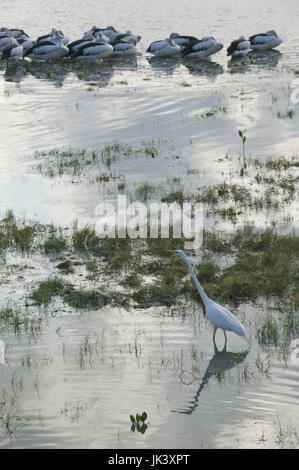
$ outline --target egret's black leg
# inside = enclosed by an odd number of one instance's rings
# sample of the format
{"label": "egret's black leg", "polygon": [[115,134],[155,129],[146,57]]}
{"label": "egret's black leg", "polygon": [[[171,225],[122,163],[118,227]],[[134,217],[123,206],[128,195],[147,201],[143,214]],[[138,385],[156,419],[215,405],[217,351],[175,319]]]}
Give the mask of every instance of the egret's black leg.
{"label": "egret's black leg", "polygon": [[218,328],[215,326],[214,327],[213,341],[215,345],[215,338],[216,332]]}
{"label": "egret's black leg", "polygon": [[227,342],[227,338],[225,330],[223,329],[224,334],[225,338],[225,346]]}

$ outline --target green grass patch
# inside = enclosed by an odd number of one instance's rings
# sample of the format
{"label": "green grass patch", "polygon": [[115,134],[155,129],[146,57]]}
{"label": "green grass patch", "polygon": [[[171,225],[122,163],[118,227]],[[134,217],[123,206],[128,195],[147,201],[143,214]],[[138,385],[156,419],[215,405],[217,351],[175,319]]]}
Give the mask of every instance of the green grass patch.
{"label": "green grass patch", "polygon": [[40,283],[38,288],[34,290],[31,296],[34,302],[40,305],[45,305],[49,304],[53,297],[58,296],[63,296],[66,287],[64,281],[58,278],[52,278],[54,279],[49,279]]}
{"label": "green grass patch", "polygon": [[64,298],[65,302],[72,307],[78,309],[85,309],[89,310],[94,309],[98,309],[104,306],[108,303],[108,297],[102,294],[95,290],[86,290],[80,289],[82,290],[70,290],[64,294]]}
{"label": "green grass patch", "polygon": [[279,331],[278,326],[276,321],[271,315],[267,314],[264,319],[263,322],[262,326],[257,330],[257,336],[259,344],[264,345],[272,345],[277,346],[279,337]]}

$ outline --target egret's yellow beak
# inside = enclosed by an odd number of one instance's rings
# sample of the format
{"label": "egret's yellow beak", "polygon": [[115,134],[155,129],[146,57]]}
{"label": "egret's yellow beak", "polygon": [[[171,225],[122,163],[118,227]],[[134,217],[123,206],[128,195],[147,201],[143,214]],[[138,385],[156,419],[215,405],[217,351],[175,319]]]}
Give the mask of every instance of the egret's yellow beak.
{"label": "egret's yellow beak", "polygon": [[174,250],[164,250],[165,253],[173,253],[176,251]]}

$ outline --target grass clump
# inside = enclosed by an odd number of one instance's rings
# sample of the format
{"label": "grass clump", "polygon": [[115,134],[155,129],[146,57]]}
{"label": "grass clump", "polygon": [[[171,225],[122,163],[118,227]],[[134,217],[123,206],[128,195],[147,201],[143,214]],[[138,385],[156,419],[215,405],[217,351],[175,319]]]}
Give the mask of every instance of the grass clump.
{"label": "grass clump", "polygon": [[174,286],[165,284],[160,282],[160,283],[145,287],[141,288],[133,293],[132,298],[137,303],[140,308],[148,308],[153,306],[157,306],[161,305],[170,306],[174,304],[176,296],[177,296],[175,291]]}
{"label": "grass clump", "polygon": [[71,274],[75,272],[73,265],[73,263],[69,260],[65,260],[57,265],[56,268],[60,270],[61,273],[66,274]]}
{"label": "grass clump", "polygon": [[237,184],[229,184],[225,182],[207,188],[203,188],[200,194],[196,198],[197,202],[204,203],[210,205],[215,205],[221,202],[227,202],[231,200],[237,203],[245,205],[251,201],[251,195],[249,190],[245,187],[241,185]]}
{"label": "grass clump", "polygon": [[126,280],[122,281],[122,283],[125,287],[126,286],[133,288],[140,287],[142,283],[140,276],[137,273],[133,272],[124,279]]}
{"label": "grass clump", "polygon": [[10,209],[5,215],[5,216],[0,222],[0,248],[4,249],[9,248],[15,248],[19,250],[23,253],[30,250],[33,242],[34,231],[35,231],[33,226],[26,225],[18,223],[12,211]]}
{"label": "grass clump", "polygon": [[210,283],[215,281],[217,275],[220,271],[220,269],[218,265],[211,259],[204,259],[201,263],[197,265],[197,269],[196,270],[198,274],[199,279],[201,279],[203,283],[204,282]]}
{"label": "grass clump", "polygon": [[69,290],[64,296],[64,300],[71,306],[77,309],[88,309],[86,310],[94,309],[98,309],[104,306],[108,303],[108,297],[94,290],[85,290],[81,289],[79,290]]}
{"label": "grass clump", "polygon": [[271,315],[267,314],[265,318],[262,326],[257,331],[257,337],[259,344],[264,345],[269,345],[271,344],[277,347],[279,335],[278,326],[276,321]]}
{"label": "grass clump", "polygon": [[44,241],[43,246],[44,253],[48,255],[53,254],[58,254],[64,251],[68,248],[68,244],[66,238],[64,238],[63,234],[61,229],[57,230],[52,224],[48,238]]}
{"label": "grass clump", "polygon": [[64,293],[66,287],[64,281],[58,278],[52,278],[54,279],[49,279],[40,283],[38,288],[33,291],[31,297],[36,304],[41,305],[47,305],[51,301],[53,297],[58,296],[62,296]]}
{"label": "grass clump", "polygon": [[170,193],[168,195],[164,196],[161,198],[161,202],[167,203],[169,204],[175,202],[176,202],[181,205],[183,204],[183,202],[187,200],[187,198],[182,190],[178,190]]}
{"label": "grass clump", "polygon": [[100,239],[96,234],[95,229],[92,227],[87,225],[79,230],[78,226],[76,221],[73,226],[72,242],[74,250],[81,252],[89,250],[93,252],[97,251],[99,245]]}
{"label": "grass clump", "polygon": [[279,158],[275,159],[271,158],[266,161],[265,166],[267,169],[272,170],[278,171],[282,170],[286,170],[290,168],[294,168],[299,167],[299,161],[297,157],[295,157],[287,158],[286,156],[282,156]]}
{"label": "grass clump", "polygon": [[150,196],[151,195],[155,192],[155,188],[154,186],[147,183],[145,183],[141,185],[136,189],[136,194],[137,198],[143,200],[141,201],[146,202]]}

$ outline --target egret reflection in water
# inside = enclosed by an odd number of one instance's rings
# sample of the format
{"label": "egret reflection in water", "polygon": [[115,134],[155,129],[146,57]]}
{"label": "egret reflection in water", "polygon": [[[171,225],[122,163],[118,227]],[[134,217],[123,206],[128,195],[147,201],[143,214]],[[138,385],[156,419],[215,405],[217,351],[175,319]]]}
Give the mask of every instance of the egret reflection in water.
{"label": "egret reflection in water", "polygon": [[201,381],[198,389],[193,398],[190,402],[186,409],[180,410],[173,410],[174,412],[191,415],[197,408],[199,404],[199,398],[201,394],[204,390],[208,383],[211,377],[216,376],[225,372],[228,370],[232,369],[237,365],[242,363],[246,358],[249,352],[250,348],[249,346],[244,352],[235,353],[235,352],[226,351],[226,346],[224,346],[223,350],[219,351],[215,343],[214,344],[214,355],[210,360],[204,375]]}

